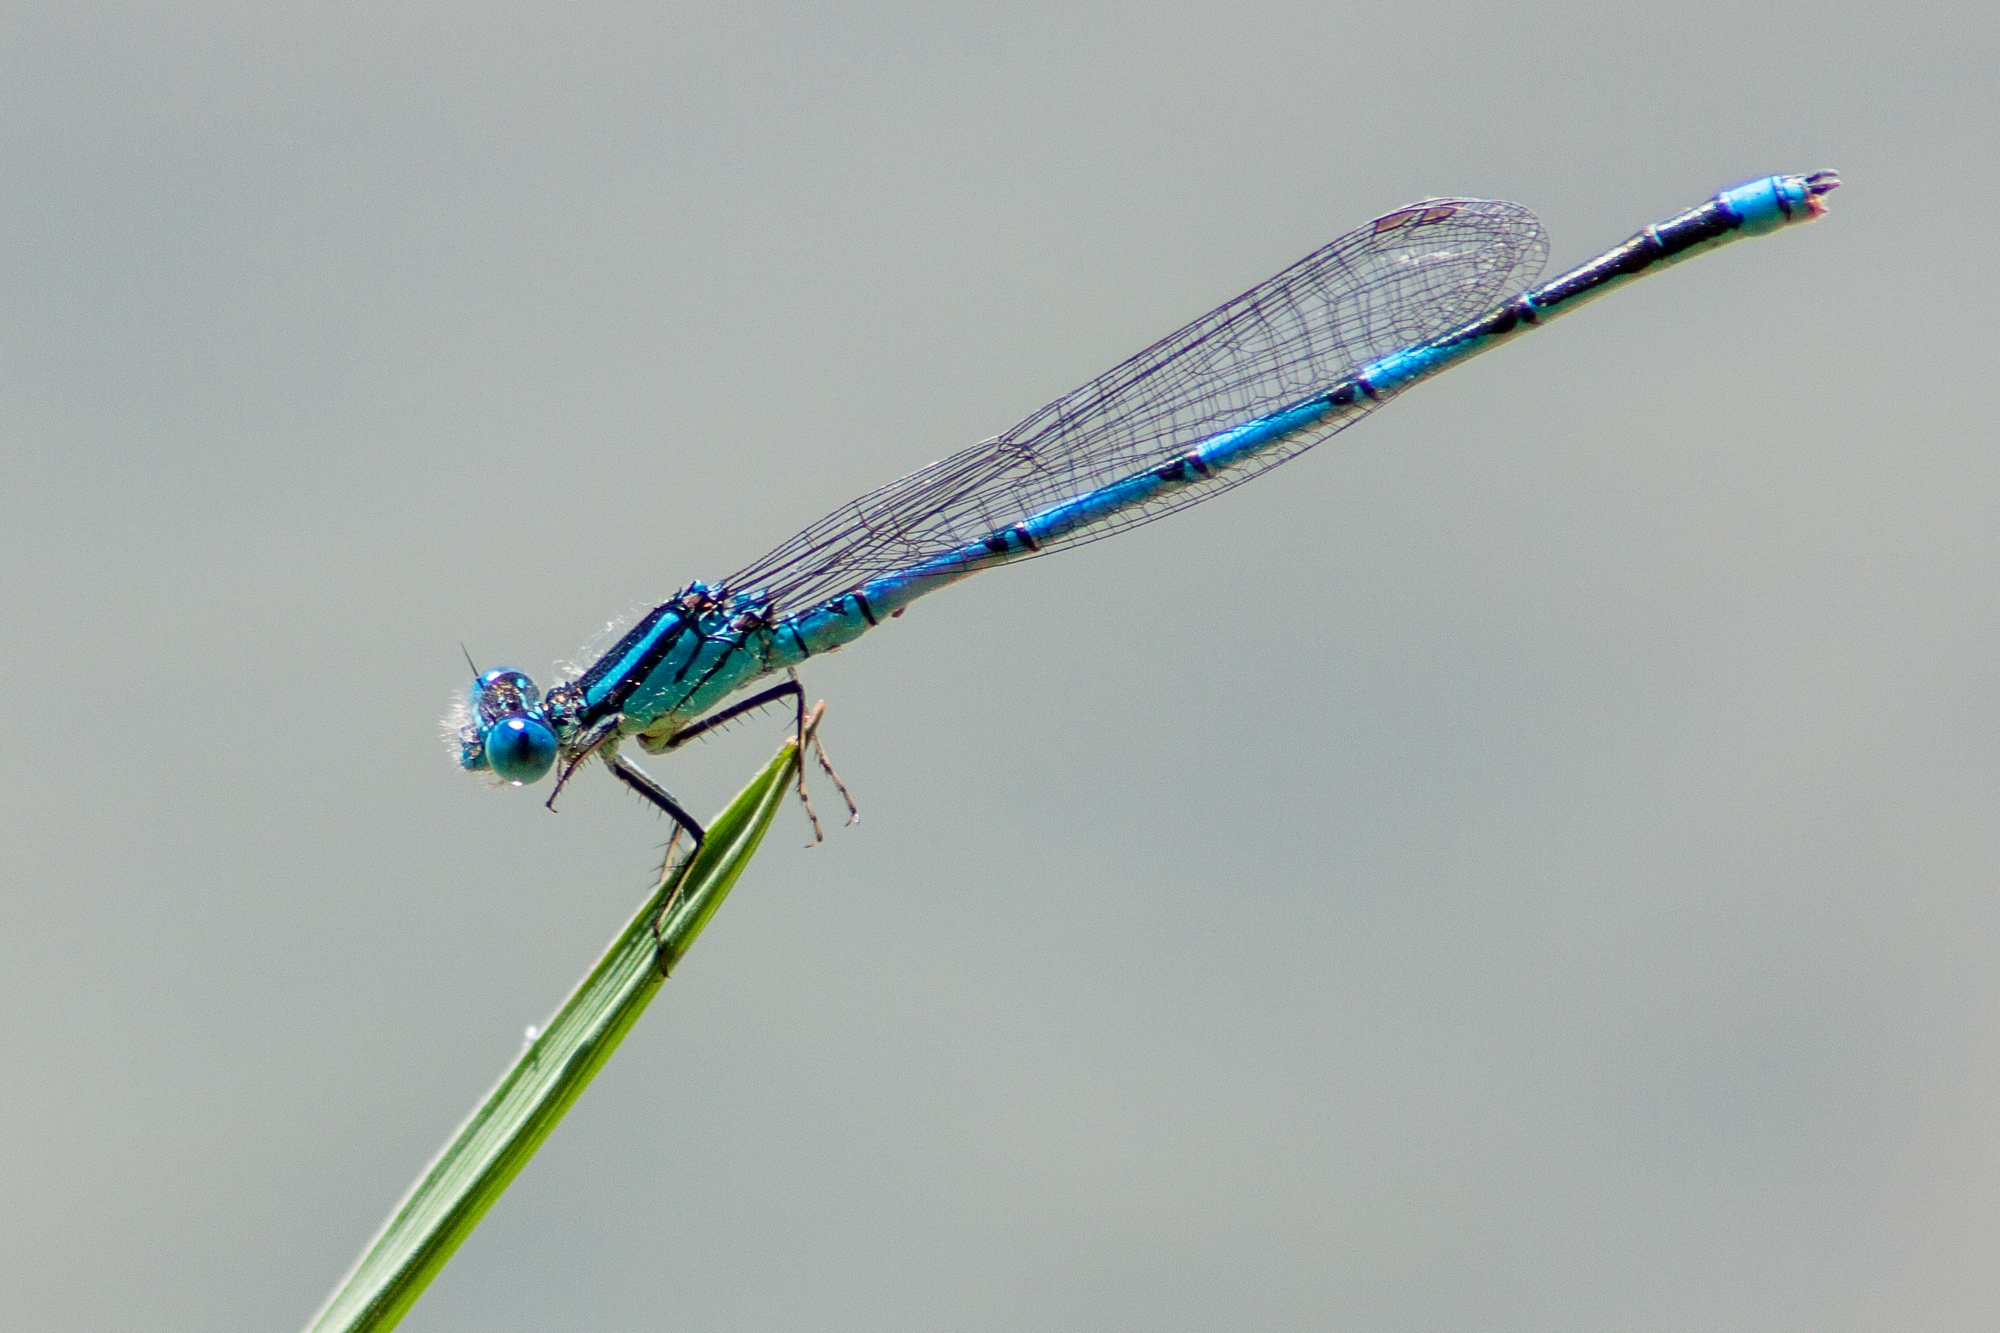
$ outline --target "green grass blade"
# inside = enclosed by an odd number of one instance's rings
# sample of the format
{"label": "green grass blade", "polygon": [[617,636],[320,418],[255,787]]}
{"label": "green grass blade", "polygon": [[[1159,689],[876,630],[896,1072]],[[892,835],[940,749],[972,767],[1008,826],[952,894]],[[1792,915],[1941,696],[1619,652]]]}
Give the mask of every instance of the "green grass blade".
{"label": "green grass blade", "polygon": [[[670,967],[682,957],[721,903],[760,843],[796,772],[798,749],[789,741],[709,827],[701,851],[667,876],[549,1022],[421,1176],[314,1319],[307,1333],[380,1333],[395,1326],[564,1115],[642,1013],[662,984],[661,961]],[[661,927],[658,953],[651,925],[669,902],[675,903]]]}

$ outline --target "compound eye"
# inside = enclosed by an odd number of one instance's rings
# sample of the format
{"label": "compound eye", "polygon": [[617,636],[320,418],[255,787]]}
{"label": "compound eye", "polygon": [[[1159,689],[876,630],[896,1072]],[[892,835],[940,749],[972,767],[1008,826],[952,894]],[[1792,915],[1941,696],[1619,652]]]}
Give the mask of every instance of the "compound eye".
{"label": "compound eye", "polygon": [[515,715],[531,715],[539,712],[540,694],[532,679],[522,672],[509,668],[502,668],[486,672],[474,683],[472,695],[474,706],[481,720],[490,726],[507,717]]}
{"label": "compound eye", "polygon": [[555,735],[546,724],[532,716],[517,714],[503,718],[488,728],[483,742],[488,765],[497,776],[516,785],[532,784],[546,774],[554,762],[558,749]]}

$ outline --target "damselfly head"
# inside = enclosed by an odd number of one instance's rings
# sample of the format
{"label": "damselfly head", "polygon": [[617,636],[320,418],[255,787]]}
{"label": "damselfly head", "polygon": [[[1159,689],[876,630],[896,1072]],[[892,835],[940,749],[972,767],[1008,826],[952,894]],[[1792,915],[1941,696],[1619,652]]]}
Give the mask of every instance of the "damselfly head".
{"label": "damselfly head", "polygon": [[558,751],[557,739],[543,709],[540,692],[530,677],[513,669],[499,668],[477,676],[468,693],[466,707],[458,733],[460,765],[469,770],[489,770],[503,781],[519,786],[536,782],[550,770]]}

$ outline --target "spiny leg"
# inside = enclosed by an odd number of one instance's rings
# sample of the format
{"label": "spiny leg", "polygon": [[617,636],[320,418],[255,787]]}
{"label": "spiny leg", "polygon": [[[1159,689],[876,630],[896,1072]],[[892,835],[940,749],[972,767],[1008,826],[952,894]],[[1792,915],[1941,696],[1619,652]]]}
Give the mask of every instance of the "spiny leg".
{"label": "spiny leg", "polygon": [[557,799],[571,778],[589,757],[590,752],[586,750],[562,766],[558,773],[550,796],[545,803],[545,808],[555,813]]}
{"label": "spiny leg", "polygon": [[588,759],[616,735],[620,719],[613,717],[600,724],[595,734],[587,738],[564,765],[559,773],[553,791],[544,806],[554,813],[556,800],[567,783]]}
{"label": "spiny leg", "polygon": [[656,890],[664,886],[674,862],[674,855],[683,830],[680,825],[676,823],[664,850],[663,859],[659,877],[655,886]]}
{"label": "spiny leg", "polygon": [[792,699],[795,716],[795,737],[800,756],[796,790],[813,828],[815,845],[823,841],[823,831],[807,793],[804,776],[804,752],[809,738],[821,767],[835,784],[850,811],[849,825],[859,820],[859,811],[850,793],[831,765],[818,736],[816,726],[809,726],[804,689],[795,672],[788,670],[788,682],[767,689],[670,734],[662,749],[672,749],[735,720],[743,715],[787,698]]}
{"label": "spiny leg", "polygon": [[691,834],[697,852],[705,839],[705,830],[678,802],[670,793],[641,770],[611,749],[604,751],[604,761],[617,778]]}
{"label": "spiny leg", "polygon": [[[658,882],[663,885],[672,867],[674,852],[683,828],[692,836],[694,846],[690,855],[698,853],[705,838],[705,831],[666,790],[641,770],[617,754],[614,748],[604,750],[605,762],[615,776],[673,820],[675,826],[664,855]],[[665,921],[679,901],[677,893],[663,904],[652,920],[650,928],[655,940],[657,955],[665,947],[660,933]],[[662,957],[661,966],[664,975],[665,963]]]}
{"label": "spiny leg", "polygon": [[[820,766],[839,791],[850,812],[850,817],[847,823],[851,825],[859,820],[859,811],[850,793],[833,767],[820,739],[816,727],[817,718],[814,718],[814,725],[811,729],[811,739],[815,755]],[[804,766],[801,762],[801,773]]]}

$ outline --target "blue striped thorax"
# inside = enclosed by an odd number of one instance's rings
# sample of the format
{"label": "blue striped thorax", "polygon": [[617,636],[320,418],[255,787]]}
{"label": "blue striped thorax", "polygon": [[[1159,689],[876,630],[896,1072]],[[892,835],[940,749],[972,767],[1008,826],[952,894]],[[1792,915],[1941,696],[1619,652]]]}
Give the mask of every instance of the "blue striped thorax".
{"label": "blue striped thorax", "polygon": [[587,745],[601,725],[617,718],[622,734],[665,728],[700,711],[719,694],[738,688],[744,679],[772,670],[770,601],[757,591],[735,593],[697,581],[656,607],[634,625],[577,680],[551,689],[547,703],[547,718],[564,745]]}

